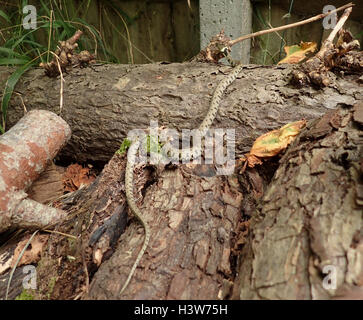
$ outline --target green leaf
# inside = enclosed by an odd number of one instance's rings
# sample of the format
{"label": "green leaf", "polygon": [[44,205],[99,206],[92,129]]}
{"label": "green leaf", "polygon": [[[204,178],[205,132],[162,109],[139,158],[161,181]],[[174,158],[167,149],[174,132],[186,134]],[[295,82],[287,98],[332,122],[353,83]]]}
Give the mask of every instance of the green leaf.
{"label": "green leaf", "polygon": [[42,8],[46,13],[49,18],[50,15],[50,11],[47,5],[41,0],[40,1]]}
{"label": "green leaf", "polygon": [[44,46],[41,44],[33,40],[25,40],[21,43],[23,44],[26,43],[32,46],[33,48],[34,46],[34,49],[38,47],[39,48],[43,48],[44,50]]}
{"label": "green leaf", "polygon": [[34,298],[33,294],[28,291],[25,289],[23,289],[22,293],[15,298],[15,300],[34,300]]}
{"label": "green leaf", "polygon": [[27,32],[21,37],[12,45],[12,47],[13,51],[18,45],[23,43],[25,38],[29,36],[32,33],[36,31],[37,31],[37,29],[33,29]]}
{"label": "green leaf", "polygon": [[152,135],[147,135],[146,145],[146,149],[148,153],[160,153],[162,145],[161,144],[159,140],[159,137],[151,136]]}
{"label": "green leaf", "polygon": [[[53,21],[52,23],[52,27],[53,29],[57,29],[62,27],[62,24],[58,22],[60,21]],[[38,27],[40,28],[44,28],[49,29],[50,27],[50,22],[47,22],[43,23],[43,24]]]}
{"label": "green leaf", "polygon": [[63,36],[65,37],[60,39],[67,39],[73,36],[76,30],[77,29],[70,24],[66,22],[59,20],[58,22],[62,28],[63,28],[66,33]]}

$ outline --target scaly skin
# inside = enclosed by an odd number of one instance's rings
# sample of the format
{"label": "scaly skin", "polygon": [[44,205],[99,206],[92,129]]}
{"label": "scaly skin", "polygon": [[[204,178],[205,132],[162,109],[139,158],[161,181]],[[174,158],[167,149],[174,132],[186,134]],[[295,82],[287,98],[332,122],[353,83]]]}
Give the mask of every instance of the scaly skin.
{"label": "scaly skin", "polygon": [[[150,229],[138,207],[137,207],[133,193],[133,172],[135,161],[137,151],[140,145],[140,140],[136,138],[132,143],[128,151],[125,178],[126,199],[129,207],[135,216],[136,216],[143,226],[145,230],[145,236],[143,245],[120,292],[121,295],[128,285],[149,243],[150,237]],[[218,111],[220,102],[225,89],[236,79],[243,67],[240,63],[218,84],[214,92],[207,115],[206,116],[198,129],[202,137],[204,136],[210,127],[214,120]],[[202,153],[199,147],[195,149],[191,148],[187,151],[178,149],[170,149],[169,160],[176,159],[181,161],[191,159],[191,155],[198,156]]]}
{"label": "scaly skin", "polygon": [[120,292],[121,295],[128,285],[138,264],[142,257],[148,245],[150,238],[150,230],[148,225],[143,218],[142,214],[138,207],[137,207],[133,193],[133,169],[135,161],[136,153],[140,145],[140,141],[136,139],[136,141],[132,143],[128,151],[127,159],[127,163],[125,175],[125,181],[126,199],[129,207],[133,213],[139,220],[143,226],[145,230],[145,236],[143,245],[131,270],[125,283]]}

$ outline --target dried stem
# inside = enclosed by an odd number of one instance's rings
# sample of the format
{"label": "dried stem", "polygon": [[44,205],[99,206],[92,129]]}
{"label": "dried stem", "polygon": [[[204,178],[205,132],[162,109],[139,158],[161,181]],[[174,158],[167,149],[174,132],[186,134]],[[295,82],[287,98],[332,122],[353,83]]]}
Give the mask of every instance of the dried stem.
{"label": "dried stem", "polygon": [[270,29],[260,31],[247,35],[238,38],[234,40],[229,41],[229,46],[233,46],[235,44],[245,40],[251,38],[258,36],[287,29],[299,26],[316,21],[325,17],[332,14],[350,7],[354,6],[354,4],[353,3],[349,3],[345,5],[338,8],[327,13],[323,13],[305,20],[290,24]]}
{"label": "dried stem", "polygon": [[346,9],[338,22],[332,31],[329,36],[325,41],[324,43],[327,42],[332,42],[339,31],[342,28],[349,16],[352,11],[352,7],[350,7]]}

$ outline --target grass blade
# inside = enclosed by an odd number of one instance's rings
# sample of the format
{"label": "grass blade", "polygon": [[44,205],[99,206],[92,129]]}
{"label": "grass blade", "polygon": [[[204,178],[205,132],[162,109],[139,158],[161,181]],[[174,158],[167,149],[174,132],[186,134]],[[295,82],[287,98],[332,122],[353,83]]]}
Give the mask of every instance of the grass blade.
{"label": "grass blade", "polygon": [[12,49],[4,47],[0,47],[0,57],[4,55],[8,56],[6,57],[13,56],[20,59],[25,59],[24,54],[21,54],[13,51]]}
{"label": "grass blade", "polygon": [[5,133],[5,127],[7,111],[9,102],[13,92],[15,86],[22,74],[28,70],[31,66],[35,64],[35,61],[26,64],[16,69],[14,73],[9,77],[6,83],[1,104],[2,118],[2,125],[0,125],[0,129],[1,133]]}
{"label": "grass blade", "polygon": [[0,10],[0,17],[4,18],[9,24],[11,24],[11,20],[10,19],[6,13],[4,11]]}
{"label": "grass blade", "polygon": [[23,65],[30,61],[29,60],[29,59],[10,58],[0,58],[0,65]]}

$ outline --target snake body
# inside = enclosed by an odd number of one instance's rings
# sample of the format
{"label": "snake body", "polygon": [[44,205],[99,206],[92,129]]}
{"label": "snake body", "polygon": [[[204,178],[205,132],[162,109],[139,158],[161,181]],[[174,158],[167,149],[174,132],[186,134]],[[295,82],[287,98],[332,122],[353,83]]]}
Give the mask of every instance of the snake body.
{"label": "snake body", "polygon": [[[126,197],[128,205],[131,210],[141,223],[145,230],[145,236],[143,245],[119,294],[121,294],[126,289],[148,245],[150,238],[150,229],[141,212],[136,203],[133,193],[133,173],[136,156],[137,151],[140,145],[140,141],[137,137],[132,143],[128,151],[125,178],[125,183]],[[226,77],[221,80],[214,91],[208,112],[198,129],[197,129],[202,137],[207,133],[217,114],[222,96],[227,87],[236,79],[243,67],[243,64],[238,64]],[[182,149],[173,148],[169,150],[168,159],[181,160],[181,161],[191,159],[191,156],[199,156],[201,153],[201,148],[197,146],[186,150]]]}

